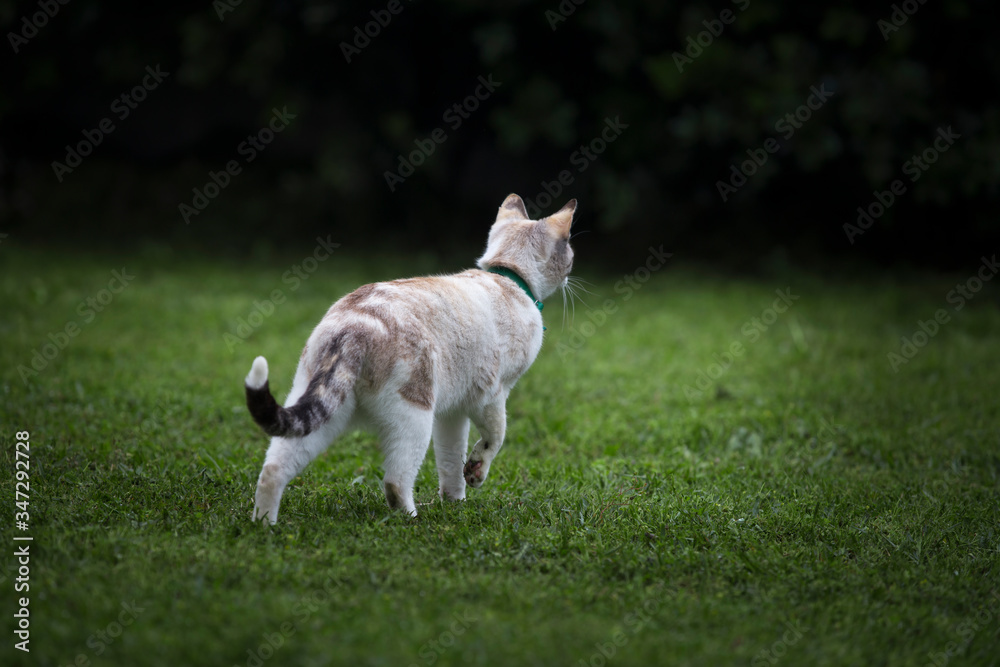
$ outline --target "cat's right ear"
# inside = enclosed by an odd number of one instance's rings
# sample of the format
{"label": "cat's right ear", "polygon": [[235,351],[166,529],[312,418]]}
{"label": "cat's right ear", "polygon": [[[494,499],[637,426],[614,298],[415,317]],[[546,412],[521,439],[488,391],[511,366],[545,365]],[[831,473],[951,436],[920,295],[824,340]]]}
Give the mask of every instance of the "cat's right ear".
{"label": "cat's right ear", "polygon": [[496,222],[505,221],[528,220],[528,215],[525,206],[521,198],[516,194],[513,193],[508,195],[499,209]]}

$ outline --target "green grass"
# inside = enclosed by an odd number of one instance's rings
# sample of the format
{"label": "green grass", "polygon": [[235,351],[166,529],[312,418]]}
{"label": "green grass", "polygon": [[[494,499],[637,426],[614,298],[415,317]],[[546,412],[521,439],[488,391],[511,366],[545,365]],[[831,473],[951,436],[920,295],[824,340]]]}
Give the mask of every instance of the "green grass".
{"label": "green grass", "polygon": [[[561,328],[558,298],[548,300],[546,347],[510,398],[508,439],[485,484],[462,505],[438,504],[432,452],[418,479],[419,518],[412,520],[385,507],[377,442],[367,433],[347,434],[288,487],[275,528],[250,524],[253,491],[267,442],[244,409],[242,381],[255,354],[268,356],[276,390],[287,386],[305,338],[333,299],[365,282],[446,268],[432,261],[366,261],[342,249],[295,290],[281,279],[296,257],[240,263],[149,254],[81,258],[44,254],[5,243],[0,249],[3,503],[3,665],[106,665],[258,665],[248,652],[264,649],[265,665],[603,665],[602,648],[616,665],[925,665],[934,657],[955,665],[997,664],[1000,653],[999,348],[1000,315],[991,285],[957,313],[944,297],[961,275],[849,280],[786,271],[736,280],[678,264],[661,271],[626,300],[608,276],[591,275],[594,307],[611,298],[615,311],[596,327],[579,307],[573,328]],[[13,531],[14,433],[31,432],[31,654],[14,651]],[[886,356],[939,308],[948,308],[952,319],[896,374]],[[47,367],[24,383],[16,369],[71,319],[84,326]],[[276,288],[288,299],[232,352],[223,336]],[[136,278],[85,326],[77,304],[98,292],[122,265]],[[752,343],[741,331],[787,287],[801,298]],[[736,341],[745,351],[702,393],[690,392],[701,376]],[[133,603],[143,610],[117,635],[122,603]]]}

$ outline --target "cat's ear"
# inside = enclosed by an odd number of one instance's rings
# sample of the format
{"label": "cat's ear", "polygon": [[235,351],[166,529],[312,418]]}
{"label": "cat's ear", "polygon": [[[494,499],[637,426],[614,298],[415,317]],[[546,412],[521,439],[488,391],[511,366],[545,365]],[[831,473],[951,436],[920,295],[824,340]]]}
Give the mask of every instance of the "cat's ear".
{"label": "cat's ear", "polygon": [[499,209],[496,221],[504,221],[527,220],[528,216],[522,199],[516,194],[513,193],[508,195]]}
{"label": "cat's ear", "polygon": [[568,237],[573,221],[573,216],[577,203],[576,199],[573,199],[568,202],[557,212],[544,219],[554,236],[558,238],[563,238]]}

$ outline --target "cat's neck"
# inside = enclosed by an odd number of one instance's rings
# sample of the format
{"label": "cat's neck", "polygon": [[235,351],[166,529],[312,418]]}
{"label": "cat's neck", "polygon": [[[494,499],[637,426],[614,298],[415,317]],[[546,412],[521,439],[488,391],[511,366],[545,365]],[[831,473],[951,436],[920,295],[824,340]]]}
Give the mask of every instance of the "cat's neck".
{"label": "cat's neck", "polygon": [[530,292],[533,296],[533,300],[541,301],[548,296],[541,288],[544,283],[538,269],[532,266],[527,266],[521,262],[517,262],[505,257],[498,257],[478,262],[479,269],[490,272],[494,269],[505,269],[517,275],[528,287]]}
{"label": "cat's neck", "polygon": [[544,305],[540,299],[535,294],[531,287],[519,272],[505,266],[494,266],[487,269],[487,272],[496,274],[507,277],[517,284],[527,295],[533,302],[539,311],[543,310]]}

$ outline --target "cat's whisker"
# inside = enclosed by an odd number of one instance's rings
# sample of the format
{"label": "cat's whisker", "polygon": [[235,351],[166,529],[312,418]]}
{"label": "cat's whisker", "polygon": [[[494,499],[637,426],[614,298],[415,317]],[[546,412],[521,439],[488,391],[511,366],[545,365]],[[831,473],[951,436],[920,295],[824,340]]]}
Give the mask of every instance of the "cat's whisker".
{"label": "cat's whisker", "polygon": [[575,283],[568,283],[567,287],[572,295],[574,297],[580,300],[583,305],[590,309],[591,307],[579,293],[580,290],[592,296],[596,296],[593,293],[586,289]]}
{"label": "cat's whisker", "polygon": [[578,286],[574,286],[573,289],[574,294],[580,299],[583,304],[590,308],[590,306],[581,295],[581,291],[582,292],[591,296],[596,296],[595,294]]}
{"label": "cat's whisker", "polygon": [[569,281],[572,286],[577,289],[583,292],[592,295],[597,296],[583,285],[592,285],[594,284],[581,278],[574,277],[570,277]]}
{"label": "cat's whisker", "polygon": [[572,287],[567,283],[567,288],[570,296],[571,316],[571,321],[575,323],[575,303],[577,296]]}
{"label": "cat's whisker", "polygon": [[[573,295],[572,288],[567,285],[564,288],[564,309],[568,310],[571,308],[573,300]],[[572,324],[572,318],[571,320],[571,326]]]}
{"label": "cat's whisker", "polygon": [[568,301],[572,298],[571,293],[568,287],[568,282],[562,286],[563,314],[563,329],[567,328],[566,327],[566,323],[568,311]]}

